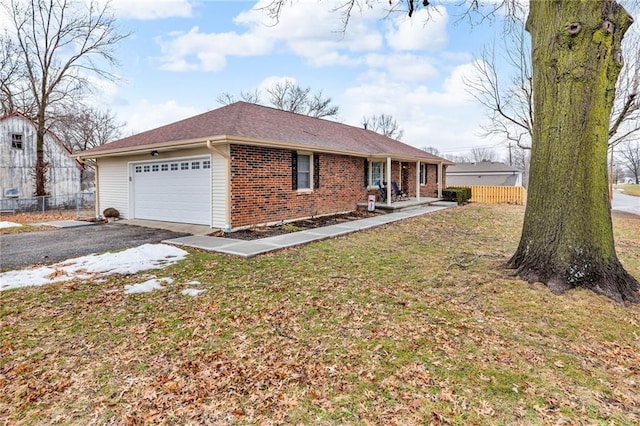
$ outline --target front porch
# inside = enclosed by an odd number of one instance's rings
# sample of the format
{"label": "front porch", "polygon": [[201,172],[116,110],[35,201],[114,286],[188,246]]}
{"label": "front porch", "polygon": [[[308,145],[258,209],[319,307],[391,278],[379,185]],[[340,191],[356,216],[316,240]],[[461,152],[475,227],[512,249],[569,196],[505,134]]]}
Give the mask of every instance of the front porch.
{"label": "front porch", "polygon": [[[422,206],[427,206],[441,200],[440,198],[428,197],[422,197],[418,198],[409,198],[405,200],[392,201],[390,205],[386,202],[378,201],[375,204],[376,210],[386,213],[395,212]],[[368,203],[358,203],[356,207],[360,210],[366,210],[368,207]]]}

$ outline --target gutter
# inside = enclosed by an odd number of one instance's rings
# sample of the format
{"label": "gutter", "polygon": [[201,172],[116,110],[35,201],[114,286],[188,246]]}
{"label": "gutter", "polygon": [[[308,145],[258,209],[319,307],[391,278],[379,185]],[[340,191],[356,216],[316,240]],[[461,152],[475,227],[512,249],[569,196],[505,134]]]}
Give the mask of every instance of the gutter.
{"label": "gutter", "polygon": [[346,155],[371,159],[378,158],[382,160],[391,157],[397,161],[419,161],[429,164],[437,164],[442,160],[434,160],[423,157],[411,156],[407,156],[402,154],[382,153],[373,153],[323,147],[285,142],[239,137],[228,135],[221,135],[204,139],[196,139],[168,142],[157,144],[149,144],[140,146],[102,150],[94,153],[90,152],[74,154],[73,157],[79,160],[87,158],[97,158],[111,156],[120,156],[142,154],[147,154],[152,150],[164,151],[175,149],[185,149],[206,146],[209,150],[213,150],[216,145],[236,143],[246,145],[295,150],[301,150],[341,155]]}

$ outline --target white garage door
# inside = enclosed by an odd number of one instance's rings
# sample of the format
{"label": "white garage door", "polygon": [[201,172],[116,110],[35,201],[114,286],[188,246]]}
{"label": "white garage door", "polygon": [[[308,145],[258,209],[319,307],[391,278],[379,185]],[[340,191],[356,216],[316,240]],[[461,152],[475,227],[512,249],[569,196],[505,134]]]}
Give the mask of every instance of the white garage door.
{"label": "white garage door", "polygon": [[133,210],[134,218],[184,223],[211,225],[211,158],[190,158],[178,160],[151,162],[133,165]]}

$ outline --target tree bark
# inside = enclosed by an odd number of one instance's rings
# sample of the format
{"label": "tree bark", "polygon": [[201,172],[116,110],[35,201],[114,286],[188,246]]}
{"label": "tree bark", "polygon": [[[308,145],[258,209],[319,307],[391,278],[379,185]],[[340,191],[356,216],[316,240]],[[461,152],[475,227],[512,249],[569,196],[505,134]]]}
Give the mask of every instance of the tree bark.
{"label": "tree bark", "polygon": [[36,140],[36,164],[34,170],[35,183],[34,196],[46,196],[47,192],[46,188],[47,184],[47,172],[48,164],[45,158],[44,143],[46,129],[44,125],[45,121],[45,117],[44,108],[39,108],[39,111],[37,119]]}
{"label": "tree bark", "polygon": [[531,1],[527,27],[532,39],[534,118],[528,203],[520,244],[509,264],[521,278],[530,282],[541,281],[557,294],[578,286],[586,287],[620,302],[625,301],[640,302],[640,283],[624,270],[615,252],[607,184],[607,147],[609,123],[617,78],[622,67],[621,44],[623,36],[634,20],[613,0],[583,1],[557,1]]}

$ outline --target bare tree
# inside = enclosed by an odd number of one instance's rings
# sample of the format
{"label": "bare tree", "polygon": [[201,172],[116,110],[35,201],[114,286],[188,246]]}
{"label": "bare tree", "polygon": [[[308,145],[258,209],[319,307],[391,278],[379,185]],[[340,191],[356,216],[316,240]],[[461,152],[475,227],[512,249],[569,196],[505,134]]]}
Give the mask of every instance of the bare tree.
{"label": "bare tree", "polygon": [[[120,138],[122,129],[125,125],[124,121],[120,123],[110,110],[103,110],[93,107],[80,104],[70,105],[65,111],[60,111],[50,119],[51,130],[69,145],[73,152],[79,152],[96,147]],[[92,186],[94,175],[93,170],[81,169],[81,187],[85,189]]]}
{"label": "bare tree", "polygon": [[324,97],[321,90],[312,94],[310,87],[303,88],[288,80],[284,82],[279,82],[267,90],[269,97],[269,103],[276,108],[288,111],[320,118],[325,117],[334,117],[338,115],[339,107],[331,104],[332,99]]}
{"label": "bare tree", "polygon": [[499,161],[499,157],[498,153],[494,150],[490,148],[475,147],[470,150],[470,162],[495,162]]}
{"label": "bare tree", "polygon": [[0,35],[0,115],[4,115],[16,111],[18,108],[16,96],[20,93],[19,83],[24,77],[24,69],[21,64],[18,48],[6,32]]}
{"label": "bare tree", "polygon": [[[241,91],[239,96],[240,100],[250,103],[261,104],[261,95],[258,89],[253,90],[255,91]],[[229,105],[239,100],[235,96],[226,92],[219,95],[216,100],[219,104],[224,105]]]}
{"label": "bare tree", "polygon": [[[324,96],[321,90],[313,94],[310,87],[304,88],[296,84],[289,80],[286,81],[277,83],[266,91],[269,96],[268,102],[263,102],[260,91],[256,89],[253,91],[241,92],[239,96],[240,100],[251,103],[271,106],[275,108],[287,111],[319,118],[328,117],[336,117],[339,111],[339,107],[332,104],[332,99]],[[223,93],[217,97],[217,102],[223,105],[227,105],[235,102],[238,100],[234,95],[227,93]]]}
{"label": "bare tree", "polygon": [[24,64],[27,77],[26,81],[35,110],[34,120],[37,124],[36,141],[35,196],[46,195],[46,177],[47,165],[44,156],[44,136],[50,125],[50,117],[55,108],[77,101],[80,97],[92,88],[89,77],[94,76],[115,81],[115,76],[103,68],[118,64],[111,50],[129,34],[118,31],[115,20],[109,13],[109,3],[92,0],[85,2],[69,0],[10,0],[4,7],[10,18],[20,57]]}
{"label": "bare tree", "polygon": [[[607,186],[607,159],[610,125],[609,121],[614,107],[617,81],[623,66],[622,42],[633,21],[629,13],[615,0],[570,1],[542,1],[530,0],[526,28],[531,38],[533,112],[530,177],[527,204],[519,247],[508,263],[524,281],[545,283],[552,292],[559,293],[581,286],[618,301],[640,302],[640,283],[624,269],[616,255]],[[516,0],[491,1],[467,0],[462,7],[464,14],[470,16],[482,6],[515,10],[520,3]],[[389,3],[382,0],[345,0],[340,8],[345,25],[355,6],[370,7]],[[409,16],[418,8],[429,6],[429,0],[406,0],[391,3],[407,5]],[[272,0],[270,10],[276,18],[290,0]]]}
{"label": "bare tree", "polygon": [[122,134],[122,130],[126,123],[118,121],[115,115],[109,110],[102,110],[95,107],[78,104],[74,104],[71,108],[57,114],[51,120],[52,124],[51,129],[55,134],[59,136],[69,145],[73,152],[78,152],[90,149],[120,138]]}
{"label": "bare tree", "polygon": [[640,141],[635,140],[633,141],[627,141],[618,145],[618,157],[624,165],[624,167],[636,184],[640,184]]}
{"label": "bare tree", "polygon": [[477,76],[463,80],[467,86],[467,91],[484,107],[489,120],[483,126],[486,135],[495,135],[502,136],[506,141],[515,143],[518,147],[530,149],[533,124],[533,103],[531,53],[529,43],[525,35],[523,25],[511,31],[506,31],[503,40],[503,45],[499,50],[504,53],[505,59],[512,71],[505,88],[501,82],[494,44],[490,49],[485,47],[478,59],[474,61],[474,66]]}
{"label": "bare tree", "polygon": [[633,52],[625,57],[625,62],[616,85],[616,94],[610,118],[609,135],[609,146],[612,148],[623,142],[640,138],[640,51],[638,47],[640,44],[640,28],[635,24],[625,37],[624,44],[627,52]]}
{"label": "bare tree", "polygon": [[529,177],[529,168],[531,153],[530,149],[523,148],[516,146],[510,147],[509,165],[521,171],[522,171],[522,185],[526,188],[528,187]]}
{"label": "bare tree", "polygon": [[401,140],[404,132],[399,126],[396,120],[391,115],[384,114],[377,115],[372,115],[363,117],[362,122],[362,126],[367,129],[397,140]]}
{"label": "bare tree", "polygon": [[440,152],[438,148],[431,146],[425,146],[421,148],[424,151],[435,155],[440,156]]}
{"label": "bare tree", "polygon": [[[485,109],[488,120],[483,126],[486,135],[498,135],[508,142],[513,142],[520,148],[531,149],[531,143],[534,113],[533,108],[532,71],[530,41],[525,37],[523,17],[514,17],[509,29],[504,31],[503,44],[499,50],[504,58],[511,73],[507,78],[500,78],[504,72],[498,68],[495,45],[490,48],[485,48],[474,64],[477,76],[465,79],[468,91]],[[626,59],[616,85],[614,106],[609,119],[609,146],[614,147],[619,143],[633,137],[640,132],[640,98],[638,94],[640,83],[640,50],[636,49],[640,42],[640,30],[636,27],[625,36],[624,45],[631,54]]]}

